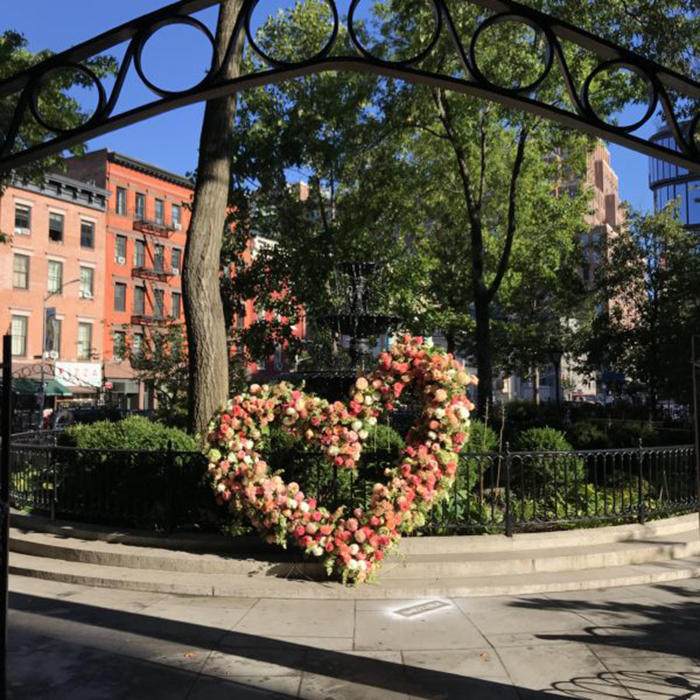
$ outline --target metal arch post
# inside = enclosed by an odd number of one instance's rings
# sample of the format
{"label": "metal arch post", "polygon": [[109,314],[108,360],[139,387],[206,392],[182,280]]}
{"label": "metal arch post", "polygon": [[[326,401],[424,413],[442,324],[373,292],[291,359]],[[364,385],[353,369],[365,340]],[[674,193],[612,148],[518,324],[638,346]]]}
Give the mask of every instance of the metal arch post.
{"label": "metal arch post", "polygon": [[12,413],[12,337],[9,333],[3,337],[2,371],[2,395],[0,437],[0,576],[0,695],[7,698],[7,624],[8,602],[9,543],[10,497],[10,457]]}
{"label": "metal arch post", "polygon": [[698,524],[700,529],[700,416],[698,412],[698,398],[697,375],[698,364],[696,351],[696,341],[699,336],[692,336],[691,341],[691,364],[692,378],[693,400],[693,414],[695,454],[696,490],[697,507],[699,520]]}

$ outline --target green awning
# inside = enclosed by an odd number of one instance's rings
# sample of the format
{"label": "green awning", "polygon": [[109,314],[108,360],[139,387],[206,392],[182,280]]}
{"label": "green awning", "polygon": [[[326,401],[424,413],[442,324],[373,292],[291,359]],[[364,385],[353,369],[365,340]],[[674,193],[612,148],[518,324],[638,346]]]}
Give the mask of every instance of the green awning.
{"label": "green awning", "polygon": [[[40,394],[41,380],[32,378],[13,378],[12,383],[12,387],[14,392],[20,395],[36,395]],[[47,378],[45,381],[46,387],[45,392],[45,396],[54,396],[69,397],[73,395],[71,391],[64,386],[61,382],[54,378]]]}

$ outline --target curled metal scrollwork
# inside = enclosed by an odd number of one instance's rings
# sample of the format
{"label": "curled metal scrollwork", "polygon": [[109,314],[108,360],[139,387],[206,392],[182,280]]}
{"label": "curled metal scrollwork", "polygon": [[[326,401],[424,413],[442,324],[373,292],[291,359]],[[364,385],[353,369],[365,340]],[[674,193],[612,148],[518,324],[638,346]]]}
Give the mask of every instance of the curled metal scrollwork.
{"label": "curled metal scrollwork", "polygon": [[[191,15],[203,9],[219,4],[221,0],[181,0],[82,43],[0,83],[0,99],[16,98],[13,116],[0,143],[0,172],[13,169],[86,140],[174,108],[286,79],[317,72],[346,70],[376,74],[484,98],[546,118],[696,171],[700,172],[700,112],[683,125],[677,117],[668,90],[678,91],[686,98],[700,102],[700,84],[628,50],[512,0],[464,0],[493,14],[482,19],[471,38],[460,36],[445,0],[425,0],[432,10],[434,30],[424,47],[414,56],[393,59],[376,55],[363,41],[356,17],[361,0],[351,0],[347,20],[347,33],[357,55],[338,55],[340,19],[336,0],[325,0],[330,12],[328,39],[316,54],[297,62],[275,57],[259,45],[251,27],[258,0],[244,1],[226,51],[219,55],[214,37],[206,25]],[[143,49],[158,30],[174,24],[190,26],[204,35],[212,47],[212,61],[203,79],[189,88],[175,91],[160,87],[150,80],[143,64]],[[479,65],[478,43],[485,40],[490,27],[507,22],[520,23],[532,29],[545,49],[541,73],[529,84],[506,87],[492,83]],[[43,87],[63,71],[78,71],[97,91],[97,106],[83,124],[65,131],[50,123],[40,111],[39,96]],[[597,114],[591,98],[592,84],[602,73],[614,70],[628,70],[647,84],[649,98],[645,114],[632,124],[610,124]],[[265,67],[262,71],[230,79],[224,78],[224,70],[242,33]],[[463,70],[463,78],[433,72],[420,66],[435,50],[444,28]],[[123,42],[129,42],[109,94],[99,77],[84,62]],[[114,113],[131,63],[141,82],[154,96],[153,100],[124,112]],[[562,41],[574,43],[599,56],[600,62],[577,87],[563,50]],[[557,66],[573,109],[564,109],[537,99],[537,90]],[[677,146],[674,150],[633,133],[652,119],[659,106]],[[23,122],[32,116],[51,136],[39,144],[25,145],[20,137]]]}

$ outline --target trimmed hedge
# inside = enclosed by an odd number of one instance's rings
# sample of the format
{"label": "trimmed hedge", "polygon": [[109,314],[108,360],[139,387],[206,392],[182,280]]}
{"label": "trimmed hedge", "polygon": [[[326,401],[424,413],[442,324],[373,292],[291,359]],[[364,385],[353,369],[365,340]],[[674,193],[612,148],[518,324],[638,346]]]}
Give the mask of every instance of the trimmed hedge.
{"label": "trimmed hedge", "polygon": [[81,424],[69,427],[59,435],[59,444],[84,449],[112,449],[154,451],[171,449],[175,451],[198,451],[197,442],[184,431],[151,421],[141,416],[130,416],[122,420],[114,422],[106,420],[85,425]]}

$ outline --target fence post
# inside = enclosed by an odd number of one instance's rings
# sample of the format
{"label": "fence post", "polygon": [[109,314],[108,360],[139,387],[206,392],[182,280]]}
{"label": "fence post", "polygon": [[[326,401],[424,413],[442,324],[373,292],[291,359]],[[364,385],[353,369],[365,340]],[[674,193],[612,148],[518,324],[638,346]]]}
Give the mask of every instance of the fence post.
{"label": "fence post", "polygon": [[511,456],[509,446],[509,442],[506,442],[505,459],[505,533],[507,537],[513,537],[514,531],[514,526],[511,508]]}
{"label": "fence post", "polygon": [[638,460],[638,520],[639,524],[645,524],[646,518],[643,489],[643,473],[644,451],[641,438],[639,439]]}
{"label": "fence post", "polygon": [[46,450],[45,454],[50,455],[52,487],[51,490],[51,519],[53,522],[56,518],[57,490],[57,467],[56,460],[49,450]]}
{"label": "fence post", "polygon": [[168,440],[167,450],[165,454],[165,463],[163,467],[163,473],[166,483],[166,503],[167,521],[166,526],[169,533],[173,532],[174,512],[174,500],[172,466],[173,457],[172,452],[172,439]]}

